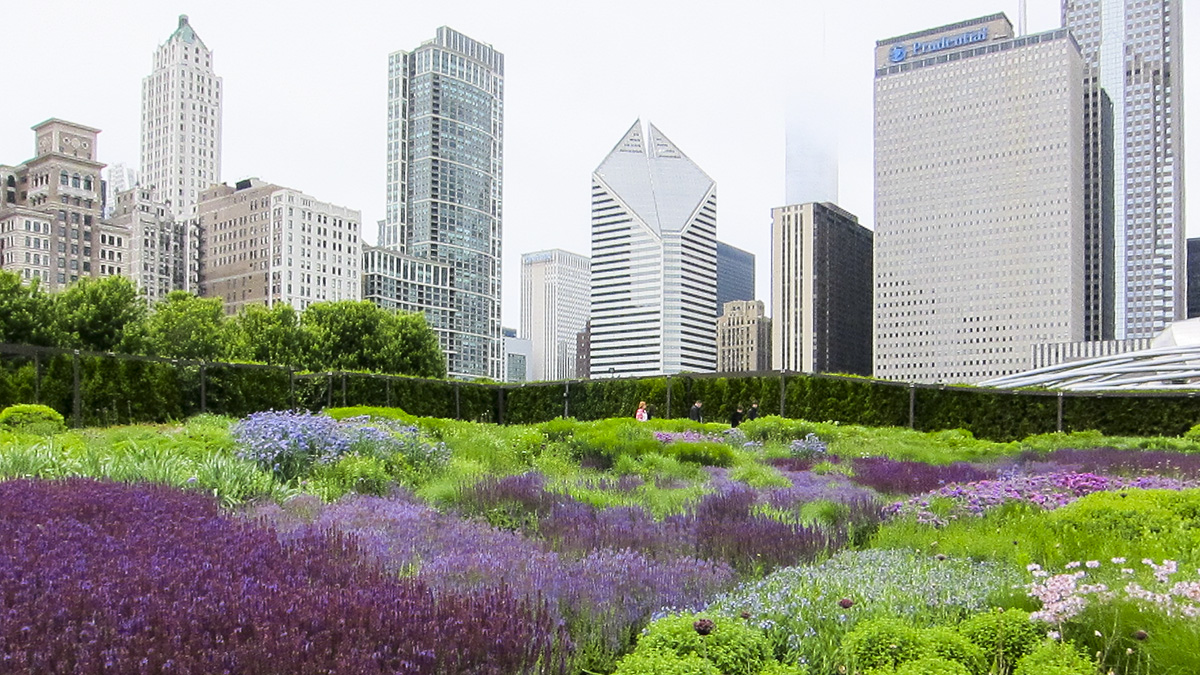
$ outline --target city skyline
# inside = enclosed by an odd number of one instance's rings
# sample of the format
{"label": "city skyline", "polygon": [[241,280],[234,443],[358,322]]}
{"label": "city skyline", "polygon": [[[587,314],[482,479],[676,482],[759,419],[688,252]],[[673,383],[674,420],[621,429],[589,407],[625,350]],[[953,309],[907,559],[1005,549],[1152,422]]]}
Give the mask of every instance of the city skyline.
{"label": "city skyline", "polygon": [[[52,116],[101,128],[99,159],[108,165],[138,163],[140,83],[152,65],[152,53],[176,28],[178,15],[184,13],[212,51],[226,90],[222,175],[228,183],[249,177],[295,186],[363,212],[367,240],[375,238],[373,223],[384,217],[385,54],[417,44],[443,24],[495,46],[507,56],[503,323],[516,326],[519,307],[518,259],[522,253],[551,247],[584,252],[589,238],[589,180],[595,162],[632,118],[656,119],[722,187],[719,237],[764,259],[770,254],[770,208],[784,204],[785,106],[789,91],[811,83],[806,67],[819,41],[826,45],[827,78],[839,83],[840,206],[861,215],[863,224],[874,227],[871,132],[872,47],[878,39],[1004,10],[1015,21],[1018,3],[971,0],[899,6],[874,1],[852,8],[767,4],[751,8],[711,5],[683,14],[667,3],[618,4],[580,10],[548,9],[531,22],[525,10],[541,6],[462,2],[450,8],[397,10],[351,2],[344,13],[319,16],[300,5],[287,12],[223,2],[180,3],[118,2],[101,7],[72,2],[55,23],[56,40],[91,44],[92,56],[106,65],[66,90],[33,80],[0,111],[0,155],[17,162],[33,155],[28,128]],[[7,35],[12,53],[38,53],[43,68],[65,72],[78,65],[78,51],[41,50],[38,30]],[[1029,2],[1030,33],[1060,26],[1059,0]],[[36,9],[18,5],[5,10],[11,25],[35,26]],[[725,49],[749,44],[756,67],[747,69]],[[757,295],[768,301],[770,269],[758,268]],[[1185,72],[1200,72],[1195,49],[1185,53]],[[1200,19],[1184,11],[1185,37]],[[813,25],[823,12],[826,25],[823,41]],[[595,58],[607,65],[577,76]],[[620,96],[594,97],[593,90],[617,91]],[[746,124],[747,100],[754,101],[752,123]]]}

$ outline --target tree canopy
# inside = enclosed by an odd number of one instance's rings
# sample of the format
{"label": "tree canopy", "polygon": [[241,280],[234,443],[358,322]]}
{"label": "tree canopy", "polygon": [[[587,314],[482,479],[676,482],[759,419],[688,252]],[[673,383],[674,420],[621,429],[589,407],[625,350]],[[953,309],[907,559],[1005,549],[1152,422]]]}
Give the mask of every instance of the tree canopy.
{"label": "tree canopy", "polygon": [[310,370],[356,370],[437,378],[446,377],[446,363],[436,336],[426,323],[423,315],[385,310],[367,301],[317,302],[302,313],[283,302],[270,307],[251,305],[234,317],[227,316],[220,298],[201,298],[184,291],[175,291],[151,308],[130,279],[118,276],[80,281],[57,294],[44,293],[36,280],[26,283],[15,273],[0,270],[0,341],[96,351],[111,351],[204,361],[250,361]]}

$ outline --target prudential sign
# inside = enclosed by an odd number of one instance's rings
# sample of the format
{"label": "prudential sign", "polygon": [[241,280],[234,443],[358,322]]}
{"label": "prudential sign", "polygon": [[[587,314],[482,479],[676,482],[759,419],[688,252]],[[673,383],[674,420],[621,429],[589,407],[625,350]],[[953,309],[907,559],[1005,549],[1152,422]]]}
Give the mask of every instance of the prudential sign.
{"label": "prudential sign", "polygon": [[980,42],[985,42],[988,38],[988,26],[978,29],[951,36],[945,36],[929,42],[915,42],[909,47],[903,44],[894,45],[890,50],[889,58],[892,63],[900,63],[910,57],[917,57],[948,49],[959,47]]}

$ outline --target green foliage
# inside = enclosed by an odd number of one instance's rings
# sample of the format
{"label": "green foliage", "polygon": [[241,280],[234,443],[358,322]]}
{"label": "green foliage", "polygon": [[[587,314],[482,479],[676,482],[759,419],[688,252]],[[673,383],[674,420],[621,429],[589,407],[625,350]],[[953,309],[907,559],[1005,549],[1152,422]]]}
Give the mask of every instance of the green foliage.
{"label": "green foliage", "polygon": [[924,653],[924,644],[920,631],[911,625],[898,619],[880,618],[861,622],[843,638],[841,646],[844,658],[851,672],[867,671],[882,668],[894,668],[901,664],[921,658]]}
{"label": "green foliage", "polygon": [[54,328],[60,339],[59,346],[85,350],[138,352],[140,348],[137,337],[147,312],[145,301],[130,278],[117,275],[98,279],[84,278],[69,286],[54,298]]}
{"label": "green foliage", "polygon": [[388,493],[395,481],[385,460],[367,455],[349,454],[330,464],[319,464],[313,467],[308,489],[327,501],[333,501],[349,493],[367,495],[384,496]]}
{"label": "green foliage", "polygon": [[723,675],[756,675],[773,659],[769,644],[761,632],[740,619],[731,619],[703,614],[680,614],[653,621],[638,642],[635,652],[664,652],[683,657],[695,655],[708,661]]}
{"label": "green foliage", "polygon": [[817,425],[807,421],[787,419],[774,415],[769,415],[745,422],[738,427],[746,435],[748,440],[763,443],[771,442],[780,443],[788,443],[793,440],[805,438],[808,434],[817,432]]}
{"label": "green foliage", "polygon": [[950,628],[941,626],[926,629],[921,632],[926,658],[934,658],[943,659],[955,662],[962,666],[966,675],[985,675],[987,671],[987,660],[982,650],[960,633]]}
{"label": "green foliage", "polygon": [[445,377],[445,360],[435,335],[426,324],[423,315],[388,311],[368,301],[319,302],[309,306],[301,316],[301,324],[309,337],[308,366],[318,370],[353,370],[437,378]]}
{"label": "green foliage", "polygon": [[1001,675],[1009,673],[1020,659],[1038,647],[1046,633],[1045,625],[1030,620],[1030,613],[1017,609],[997,609],[970,617],[958,626],[958,631],[982,650],[992,669]]}
{"label": "green foliage", "polygon": [[1017,662],[1013,675],[1094,675],[1098,670],[1096,664],[1084,655],[1074,644],[1068,642],[1046,641]]}
{"label": "green foliage", "polygon": [[1096,558],[1127,557],[1171,557],[1185,562],[1198,561],[1195,551],[1200,550],[1200,490],[1126,490],[1117,492],[1096,492],[1047,514],[1045,520],[1055,539],[1077,560],[1085,556]]}
{"label": "green foliage", "polygon": [[678,441],[665,444],[659,452],[667,456],[674,457],[683,462],[689,462],[705,466],[728,467],[732,465],[735,457],[733,448],[724,443],[707,441],[697,442]]}
{"label": "green foliage", "polygon": [[54,320],[54,302],[51,296],[42,291],[39,279],[33,279],[25,284],[19,275],[10,271],[0,269],[0,343],[28,344],[46,346],[50,346],[59,342]]}
{"label": "green foliage", "polygon": [[674,652],[662,650],[638,649],[622,658],[612,675],[722,675],[721,671],[710,661],[696,654],[680,655]]}
{"label": "green foliage", "polygon": [[181,359],[211,361],[225,360],[232,357],[231,327],[224,313],[222,300],[218,298],[201,298],[185,291],[172,291],[155,306],[153,313],[146,319],[142,337],[145,352],[152,355]]}
{"label": "green foliage", "polygon": [[0,412],[0,427],[20,432],[44,435],[50,435],[65,431],[65,425],[63,416],[53,409],[47,406],[35,404],[18,404],[6,408]]}
{"label": "green foliage", "polygon": [[292,367],[302,367],[310,350],[311,335],[301,327],[299,314],[290,304],[281,302],[269,308],[256,304],[245,306],[235,319],[232,327],[230,352],[238,358],[257,362]]}
{"label": "green foliage", "polygon": [[791,487],[791,483],[780,471],[769,465],[751,461],[737,466],[730,471],[729,477],[733,480],[742,482],[756,489],[779,488]]}
{"label": "green foliage", "polygon": [[395,420],[407,424],[415,424],[417,419],[414,415],[410,415],[400,408],[392,407],[360,406],[338,408],[327,408],[324,413],[336,420],[343,420],[348,418],[365,416],[375,419],[384,419]]}
{"label": "green foliage", "polygon": [[926,657],[904,663],[894,671],[896,675],[972,675],[971,671],[962,664],[956,661],[937,657]]}

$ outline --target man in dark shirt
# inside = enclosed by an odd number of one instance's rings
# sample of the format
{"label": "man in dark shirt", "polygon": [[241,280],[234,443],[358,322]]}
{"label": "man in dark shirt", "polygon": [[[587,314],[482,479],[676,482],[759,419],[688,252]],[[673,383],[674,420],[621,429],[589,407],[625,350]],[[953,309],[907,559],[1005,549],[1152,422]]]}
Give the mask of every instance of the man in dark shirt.
{"label": "man in dark shirt", "polygon": [[746,413],[745,418],[748,421],[757,419],[759,416],[759,410],[757,402],[753,402],[748,412]]}
{"label": "man in dark shirt", "polygon": [[742,422],[744,417],[743,408],[739,405],[733,413],[732,412],[730,423],[732,428],[736,428]]}
{"label": "man in dark shirt", "polygon": [[703,422],[701,407],[702,409],[702,401],[697,400],[689,410],[688,415],[689,419],[696,422]]}

